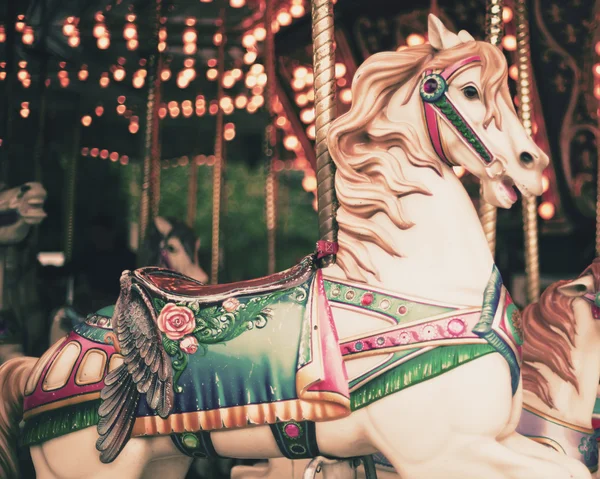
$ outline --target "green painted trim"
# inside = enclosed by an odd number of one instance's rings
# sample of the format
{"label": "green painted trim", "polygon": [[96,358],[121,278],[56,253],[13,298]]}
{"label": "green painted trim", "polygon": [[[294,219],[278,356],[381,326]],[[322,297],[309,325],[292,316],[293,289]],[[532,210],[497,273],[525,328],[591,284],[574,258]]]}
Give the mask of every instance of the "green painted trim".
{"label": "green painted trim", "polygon": [[403,358],[420,350],[421,346],[411,349],[395,352],[389,360],[362,374],[349,382],[350,389],[352,390],[358,384],[366,380],[379,374],[379,372],[387,368],[392,367],[394,363],[400,362]]}
{"label": "green painted trim", "polygon": [[108,317],[112,317],[114,313],[115,305],[112,305],[102,308],[96,312],[96,315]]}
{"label": "green painted trim", "polygon": [[24,446],[30,446],[41,443],[74,432],[97,425],[99,421],[98,410],[100,404],[100,400],[94,400],[42,413],[26,421],[21,434],[21,444]]}
{"label": "green painted trim", "polygon": [[468,362],[488,354],[497,352],[493,346],[486,344],[441,346],[427,352],[392,369],[373,379],[363,386],[351,393],[351,407],[352,411],[368,406],[376,401],[401,390],[440,375]]}

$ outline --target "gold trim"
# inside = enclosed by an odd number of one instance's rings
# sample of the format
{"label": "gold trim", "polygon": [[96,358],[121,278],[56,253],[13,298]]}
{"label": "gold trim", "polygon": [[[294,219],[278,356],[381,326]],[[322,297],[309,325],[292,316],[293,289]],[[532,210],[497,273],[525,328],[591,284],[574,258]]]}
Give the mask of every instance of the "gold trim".
{"label": "gold trim", "polygon": [[[48,368],[42,381],[41,389],[45,392],[51,392],[63,388],[68,382],[74,370],[82,350],[82,346],[77,340],[72,340],[67,343],[58,353]],[[54,372],[56,367],[60,365],[68,367],[68,374],[61,379],[59,384],[48,385],[48,376]],[[66,354],[71,346],[74,346],[77,350],[75,359],[67,366],[59,364],[61,360]]]}
{"label": "gold trim", "polygon": [[305,420],[317,422],[328,421],[345,417],[351,414],[349,399],[345,407],[337,404],[313,402],[313,401],[293,400],[238,406],[213,410],[174,414],[165,419],[155,416],[149,416],[137,418],[132,432],[132,437],[150,435],[164,435],[189,431],[229,429],[234,428],[243,428],[253,425],[262,425],[273,424],[279,421],[301,421]]}
{"label": "gold trim", "polygon": [[552,416],[539,410],[535,407],[531,406],[524,402],[523,405],[523,409],[528,411],[541,417],[546,420],[568,428],[576,431],[588,434],[594,434],[595,430],[592,428],[586,428],[578,426]]}
{"label": "gold trim", "polygon": [[546,437],[534,437],[528,436],[528,439],[530,439],[535,442],[549,447],[562,454],[566,454],[566,451],[562,448],[558,442]]}
{"label": "gold trim", "polygon": [[64,407],[86,402],[100,398],[100,391],[84,394],[83,394],[46,404],[24,412],[23,419],[27,420],[39,414]]}

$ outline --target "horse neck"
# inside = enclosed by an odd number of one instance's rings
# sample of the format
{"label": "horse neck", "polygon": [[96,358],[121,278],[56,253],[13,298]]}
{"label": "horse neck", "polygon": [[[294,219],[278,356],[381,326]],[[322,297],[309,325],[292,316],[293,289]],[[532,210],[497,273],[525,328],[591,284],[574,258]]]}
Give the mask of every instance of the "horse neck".
{"label": "horse neck", "polygon": [[[412,194],[399,199],[406,219],[415,225],[405,230],[398,229],[385,214],[379,213],[372,219],[391,234],[397,254],[391,255],[372,243],[364,243],[379,278],[368,275],[368,283],[393,291],[423,298],[457,304],[480,306],[484,290],[488,283],[493,267],[493,260],[476,211],[471,200],[460,181],[449,167],[442,165],[443,176],[429,168],[412,166],[401,149],[395,147],[389,151],[401,163],[402,173],[409,181],[424,186],[431,194]],[[339,277],[345,274],[339,269],[331,271],[330,275]],[[344,240],[347,233],[340,231],[340,244],[348,244]],[[339,253],[342,261],[345,254],[343,247]]]}
{"label": "horse neck", "polygon": [[598,386],[600,379],[600,339],[595,322],[585,319],[578,320],[575,344],[571,351],[571,356],[574,374],[578,382],[578,390],[569,382],[564,381],[542,364],[534,364],[548,382],[551,397],[555,407],[550,408],[537,396],[530,391],[524,391],[524,403],[537,409],[553,417],[574,425],[591,429],[591,419],[598,392]]}

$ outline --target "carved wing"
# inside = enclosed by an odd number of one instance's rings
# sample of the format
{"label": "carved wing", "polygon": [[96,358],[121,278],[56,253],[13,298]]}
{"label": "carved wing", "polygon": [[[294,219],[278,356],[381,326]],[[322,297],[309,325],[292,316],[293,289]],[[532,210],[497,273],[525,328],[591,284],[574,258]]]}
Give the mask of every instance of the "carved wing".
{"label": "carved wing", "polygon": [[135,422],[136,409],[142,394],[145,394],[149,406],[164,418],[170,414],[174,401],[172,367],[169,357],[163,348],[161,333],[157,327],[155,311],[150,300],[142,289],[131,281],[131,273],[126,270],[121,278],[121,293],[117,302],[113,318],[113,329],[116,334],[124,363],[107,375],[101,395],[102,403],[99,409],[100,420],[97,429],[100,436],[95,447],[101,452],[100,458],[103,463],[110,463],[117,457],[128,441]]}

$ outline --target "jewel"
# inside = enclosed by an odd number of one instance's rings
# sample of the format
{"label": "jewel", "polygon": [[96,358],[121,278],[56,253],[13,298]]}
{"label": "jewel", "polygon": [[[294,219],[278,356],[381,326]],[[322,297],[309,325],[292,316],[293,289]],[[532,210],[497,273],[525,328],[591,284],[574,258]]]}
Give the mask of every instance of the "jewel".
{"label": "jewel", "polygon": [[293,423],[289,423],[284,427],[284,431],[287,436],[293,439],[299,438],[300,434],[300,429],[298,425]]}
{"label": "jewel", "polygon": [[408,310],[406,306],[404,305],[403,305],[398,308],[398,314],[402,315],[402,316],[406,314]]}
{"label": "jewel", "polygon": [[457,336],[465,332],[466,326],[464,321],[458,318],[453,318],[455,319],[450,320],[447,326],[447,329],[450,334],[454,336]]}
{"label": "jewel", "polygon": [[378,337],[376,341],[378,345],[382,346],[385,342],[385,338],[383,337]]}
{"label": "jewel", "polygon": [[297,444],[295,444],[290,447],[290,451],[295,454],[297,455],[301,455],[306,453],[306,449],[301,445]]}
{"label": "jewel", "polygon": [[196,435],[188,433],[189,434],[185,434],[182,438],[182,442],[184,446],[188,449],[194,449],[198,448],[199,444],[199,441]]}
{"label": "jewel", "polygon": [[355,292],[353,290],[349,290],[346,294],[345,297],[347,300],[352,300],[355,296]]}
{"label": "jewel", "polygon": [[358,351],[362,351],[364,346],[362,342],[363,341],[359,341],[355,343],[355,350]]}
{"label": "jewel", "polygon": [[423,90],[428,94],[432,94],[436,91],[438,87],[438,83],[436,79],[432,78],[428,78],[430,79],[426,80],[423,86]]}
{"label": "jewel", "polygon": [[336,288],[332,288],[331,292],[332,296],[336,297],[339,296],[341,291],[340,290],[338,287],[334,287]]}
{"label": "jewel", "polygon": [[374,299],[374,298],[373,294],[369,293],[365,293],[362,297],[361,300],[361,304],[364,306],[368,306],[372,304]]}
{"label": "jewel", "polygon": [[597,292],[595,298],[595,302],[596,306],[600,307],[600,292]]}
{"label": "jewel", "polygon": [[386,299],[385,299],[381,301],[380,306],[381,309],[386,310],[390,307],[390,301]]}

